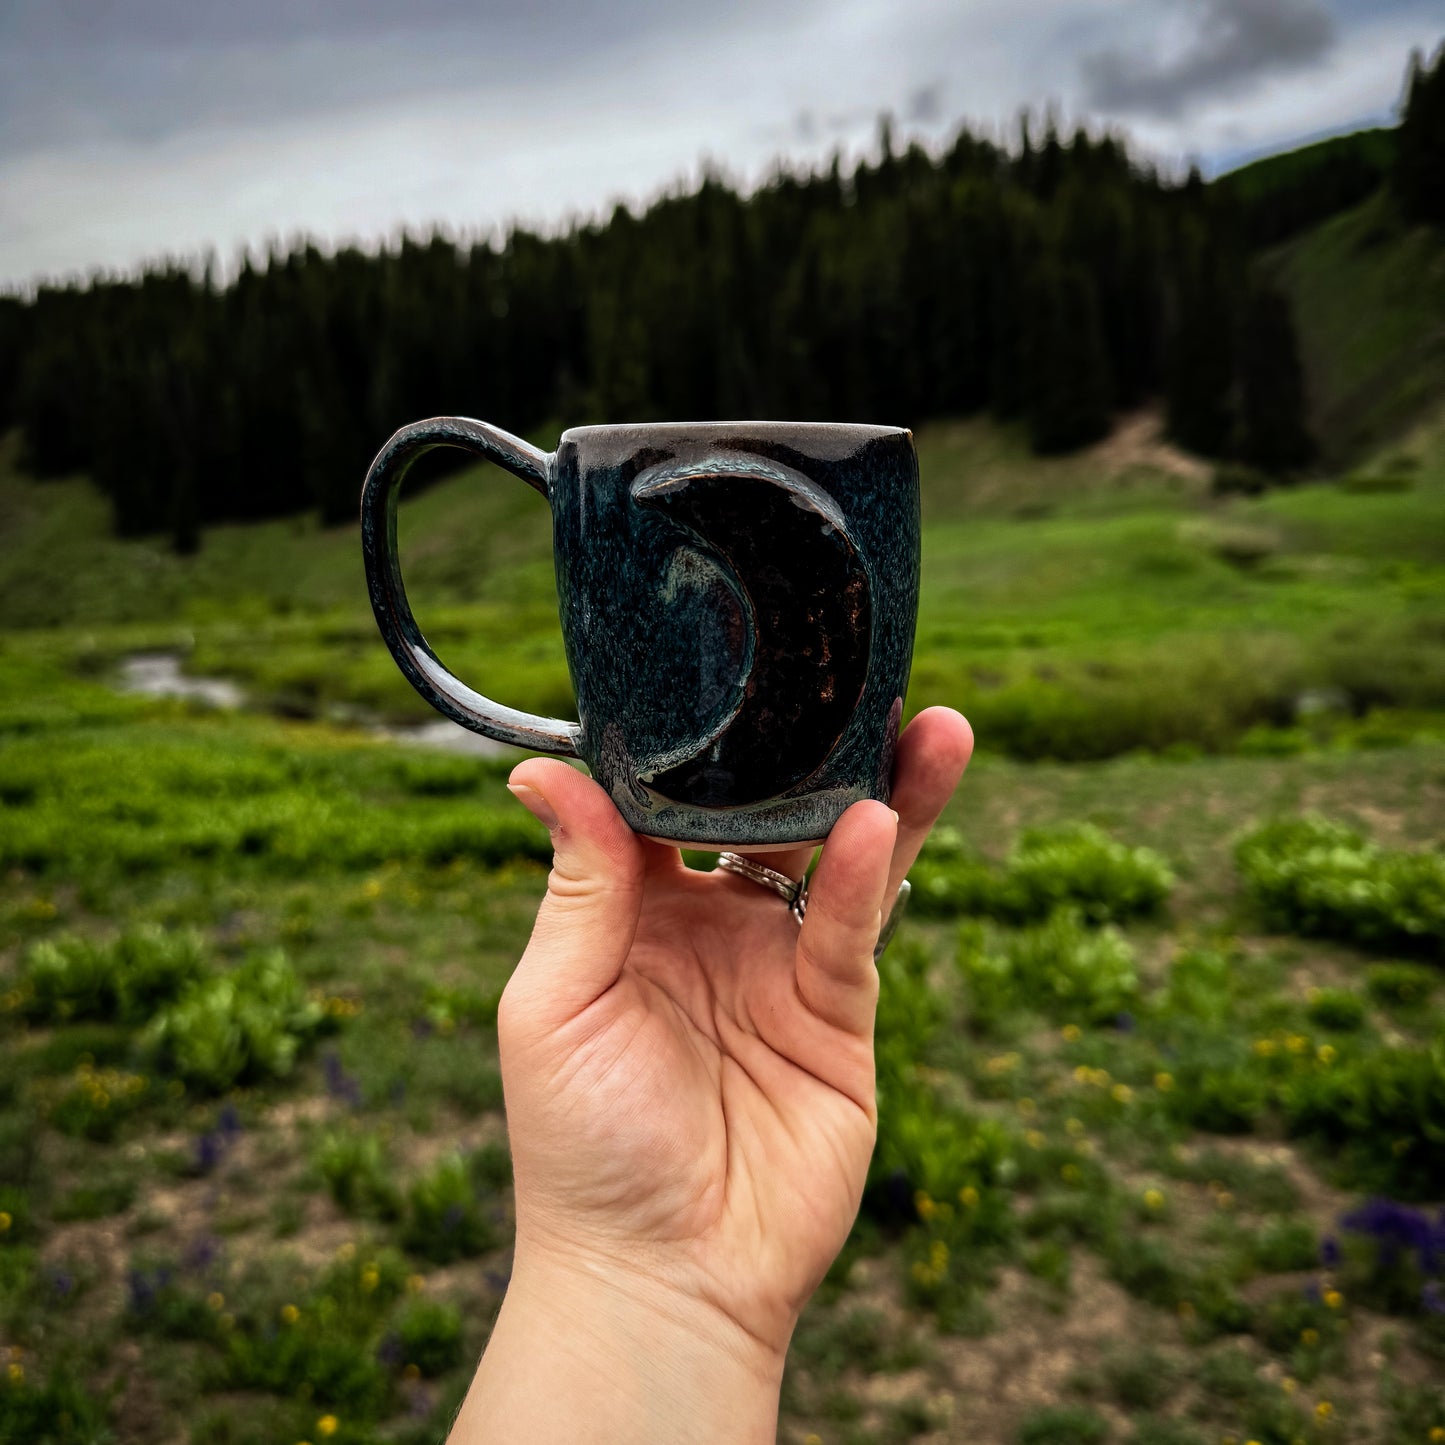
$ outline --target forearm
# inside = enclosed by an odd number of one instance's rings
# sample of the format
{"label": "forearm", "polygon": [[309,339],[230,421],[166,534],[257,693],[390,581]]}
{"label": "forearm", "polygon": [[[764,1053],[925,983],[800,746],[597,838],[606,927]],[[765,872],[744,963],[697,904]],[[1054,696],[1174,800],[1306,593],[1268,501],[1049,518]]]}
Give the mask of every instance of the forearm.
{"label": "forearm", "polygon": [[498,1321],[450,1438],[450,1445],[571,1445],[594,1440],[612,1445],[773,1445],[784,1354],[763,1344],[710,1306],[680,1297],[669,1287],[644,1278],[620,1275],[579,1262],[518,1259]]}

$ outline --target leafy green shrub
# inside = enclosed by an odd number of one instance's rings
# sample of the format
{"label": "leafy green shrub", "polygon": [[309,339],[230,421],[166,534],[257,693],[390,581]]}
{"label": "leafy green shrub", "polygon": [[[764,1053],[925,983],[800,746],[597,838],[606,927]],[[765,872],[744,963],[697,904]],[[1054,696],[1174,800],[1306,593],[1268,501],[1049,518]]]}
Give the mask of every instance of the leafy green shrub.
{"label": "leafy green shrub", "polygon": [[491,1251],[502,1243],[501,1235],[483,1204],[465,1159],[457,1152],[444,1157],[431,1171],[415,1181],[407,1192],[407,1216],[402,1238],[405,1247],[420,1257],[442,1264]]}
{"label": "leafy green shrub", "polygon": [[1175,880],[1165,861],[1150,849],[1120,844],[1089,824],[1074,824],[1023,831],[999,874],[977,859],[967,856],[950,840],[924,854],[913,875],[920,911],[932,915],[983,914],[1014,923],[1038,922],[1064,906],[1071,906],[1093,924],[1156,913],[1170,893]]}
{"label": "leafy green shrub", "polygon": [[423,1376],[431,1377],[442,1374],[463,1361],[463,1331],[460,1310],[453,1304],[419,1298],[411,1301],[403,1309],[396,1323],[396,1333],[400,1356],[405,1364],[414,1365]]}
{"label": "leafy green shrub", "polygon": [[401,1197],[392,1177],[392,1169],[384,1139],[378,1132],[335,1128],[323,1134],[314,1156],[315,1164],[337,1204],[349,1214],[371,1215],[383,1219],[395,1219],[400,1215]]}
{"label": "leafy green shrub", "polygon": [[1128,1445],[1209,1445],[1208,1438],[1192,1426],[1182,1421],[1165,1417],[1145,1417],[1134,1421],[1134,1430]]}
{"label": "leafy green shrub", "polygon": [[1408,946],[1437,953],[1445,951],[1445,854],[1383,850],[1342,824],[1313,816],[1267,823],[1240,839],[1235,858],[1253,899],[1272,926],[1309,935],[1329,936],[1369,945]]}
{"label": "leafy green shrub", "polygon": [[144,928],[126,932],[110,942],[97,943],[74,936],[35,942],[22,957],[19,980],[23,1011],[31,1018],[57,1022],[85,1019],[117,1019],[131,1023],[142,1022],[206,971],[202,941],[193,933]]}
{"label": "leafy green shrub", "polygon": [[1336,1171],[1363,1186],[1385,1189],[1409,1198],[1429,1198],[1438,1192],[1439,1180],[1445,1176],[1445,1033],[1428,1048],[1409,1047],[1385,1048],[1299,1068],[1277,1087],[1278,1099],[1287,1128],[1294,1134],[1310,1136],[1330,1147]]}
{"label": "leafy green shrub", "polygon": [[1076,910],[1060,910],[1040,926],[992,938],[976,927],[963,930],[958,960],[976,1015],[987,1024],[1014,1008],[1026,1006],[1051,1014],[1095,1021],[1112,1019],[1135,1003],[1139,987],[1133,952],[1126,939],[1113,927],[1089,930]]}
{"label": "leafy green shrub", "polygon": [[1318,1263],[1318,1241],[1313,1227],[1304,1219],[1271,1219],[1249,1241],[1250,1254],[1258,1268],[1269,1273],[1286,1273],[1311,1269]]}
{"label": "leafy green shrub", "polygon": [[283,1076],[289,1073],[301,1048],[327,1025],[329,1016],[319,1002],[309,999],[291,964],[278,949],[253,956],[234,971],[192,984],[177,1001],[158,1013],[142,1036],[141,1047],[157,1067],[201,1089],[219,1093],[238,1083]]}
{"label": "leafy green shrub", "polygon": [[1428,968],[1408,963],[1377,963],[1368,966],[1365,973],[1366,990],[1376,1002],[1395,1009],[1412,1010],[1427,1002],[1437,985],[1439,977]]}
{"label": "leafy green shrub", "polygon": [[1221,948],[1191,947],[1180,950],[1171,961],[1160,1003],[1160,1013],[1167,1017],[1185,1017],[1216,1025],[1225,1023],[1232,1014],[1237,954]]}
{"label": "leafy green shrub", "polygon": [[1109,1427],[1103,1416],[1086,1407],[1065,1405],[1045,1407],[1034,1411],[1024,1418],[1015,1437],[1017,1445],[1100,1445],[1109,1438]]}
{"label": "leafy green shrub", "polygon": [[1350,1032],[1360,1029],[1364,1025],[1366,1014],[1364,1002],[1358,995],[1348,989],[1332,988],[1321,988],[1311,992],[1307,1010],[1310,1020],[1321,1027],[1338,1032]]}

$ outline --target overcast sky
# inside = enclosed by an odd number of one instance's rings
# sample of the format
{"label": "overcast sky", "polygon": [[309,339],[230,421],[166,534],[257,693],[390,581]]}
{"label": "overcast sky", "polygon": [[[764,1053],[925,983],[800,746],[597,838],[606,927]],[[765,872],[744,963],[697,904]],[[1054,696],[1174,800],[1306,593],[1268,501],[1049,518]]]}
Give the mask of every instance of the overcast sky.
{"label": "overcast sky", "polygon": [[305,231],[328,241],[375,238],[441,223],[457,231],[479,232],[516,220],[550,226],[625,199],[643,199],[710,160],[745,184],[759,178],[778,155],[799,161],[867,150],[885,110],[903,133],[941,140],[963,120],[1002,136],[1023,106],[1055,102],[1067,117],[1117,124],[1166,165],[1197,159],[1208,172],[1293,140],[1392,117],[1410,47],[1432,48],[1442,36],[1438,0],[715,0],[406,0],[4,0],[0,5],[0,284],[212,248],[227,262],[244,246]]}

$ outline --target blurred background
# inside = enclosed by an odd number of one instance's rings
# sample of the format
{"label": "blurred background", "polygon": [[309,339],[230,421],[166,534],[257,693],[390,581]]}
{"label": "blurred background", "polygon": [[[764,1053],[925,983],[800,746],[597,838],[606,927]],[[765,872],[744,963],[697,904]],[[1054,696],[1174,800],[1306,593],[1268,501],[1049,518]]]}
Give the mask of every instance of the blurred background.
{"label": "blurred background", "polygon": [[[546,876],[547,838],[504,794],[510,755],[436,718],[400,677],[370,619],[354,513],[367,463],[397,425],[437,413],[477,414],[549,448],[570,424],[761,415],[913,426],[924,491],[923,595],[908,712],[944,702],[970,714],[980,754],[916,873],[913,916],[882,964],[879,1145],[859,1226],[796,1337],[778,1438],[787,1442],[1108,1441],[1179,1445],[1445,1441],[1445,344],[1445,54],[1433,5],[1325,0],[1082,3],[490,4],[178,3],[14,0],[0,26],[0,1441],[419,1442],[441,1438],[507,1283],[512,1216],[494,1012]],[[417,617],[450,667],[510,705],[569,716],[545,505],[499,471],[418,467],[399,527]]]}

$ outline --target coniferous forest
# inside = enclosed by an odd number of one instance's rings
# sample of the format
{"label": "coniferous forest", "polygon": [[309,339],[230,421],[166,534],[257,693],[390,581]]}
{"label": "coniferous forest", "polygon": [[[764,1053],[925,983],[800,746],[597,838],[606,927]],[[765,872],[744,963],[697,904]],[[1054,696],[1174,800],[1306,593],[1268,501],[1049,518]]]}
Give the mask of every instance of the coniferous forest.
{"label": "coniferous forest", "polygon": [[[1369,158],[1317,168],[1260,197],[1162,176],[1113,135],[1061,130],[1051,121],[1008,148],[965,130],[942,152],[895,145],[885,123],[874,160],[776,176],[748,195],[712,174],[693,189],[550,236],[515,228],[498,242],[409,237],[376,252],[299,243],[247,261],[232,278],[176,263],[0,299],[0,425],[22,428],[25,465],[39,477],[87,471],[111,500],[121,535],[169,531],[178,550],[194,550],[205,524],[318,509],[328,523],[352,519],[367,462],[396,425],[446,411],[483,415],[515,431],[591,421],[769,416],[916,424],[931,417],[985,412],[1021,422],[1039,453],[1068,451],[1103,436],[1115,411],[1161,400],[1172,437],[1193,451],[1288,475],[1312,456],[1288,302],[1251,272],[1251,248],[1380,179]],[[1431,217],[1444,69],[1438,54],[1432,67],[1414,61],[1394,175],[1406,212]]]}

